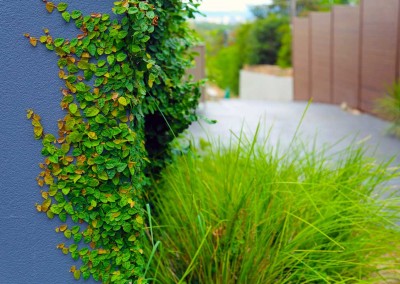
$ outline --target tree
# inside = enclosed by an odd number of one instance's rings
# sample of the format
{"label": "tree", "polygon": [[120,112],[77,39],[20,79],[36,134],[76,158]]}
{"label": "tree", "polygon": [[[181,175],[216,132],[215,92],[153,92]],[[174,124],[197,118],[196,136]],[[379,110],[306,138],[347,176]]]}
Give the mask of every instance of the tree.
{"label": "tree", "polygon": [[[333,5],[354,5],[359,3],[359,0],[296,0],[297,6],[296,4],[297,15],[305,15],[312,11],[329,11]],[[267,17],[271,14],[277,14],[289,16],[290,10],[291,0],[273,0],[271,4],[255,5],[250,8],[251,12],[256,19],[262,19]]]}
{"label": "tree", "polygon": [[258,64],[277,64],[278,53],[281,46],[282,36],[283,35],[280,31],[280,28],[285,25],[288,25],[288,17],[284,17],[274,14],[270,14],[267,18],[263,19],[259,19],[254,22],[249,33],[248,43],[249,49],[249,56],[246,61],[247,64],[255,65]]}

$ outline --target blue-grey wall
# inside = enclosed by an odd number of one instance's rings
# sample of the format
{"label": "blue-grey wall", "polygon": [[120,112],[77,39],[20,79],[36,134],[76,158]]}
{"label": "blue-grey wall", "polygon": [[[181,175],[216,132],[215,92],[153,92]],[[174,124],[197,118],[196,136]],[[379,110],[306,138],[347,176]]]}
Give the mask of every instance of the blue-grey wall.
{"label": "blue-grey wall", "polygon": [[[58,12],[48,14],[41,0],[1,0],[0,21],[0,176],[0,284],[74,283],[73,275],[68,272],[70,267],[76,263],[68,256],[63,255],[56,247],[57,243],[65,242],[63,235],[55,233],[55,228],[60,224],[58,220],[49,220],[45,214],[36,212],[35,203],[41,201],[40,190],[34,179],[40,171],[38,165],[43,159],[41,155],[41,142],[34,140],[32,126],[26,118],[26,110],[32,108],[42,116],[43,124],[47,132],[55,132],[57,120],[64,116],[59,106],[61,98],[60,88],[64,83],[58,79],[57,56],[39,44],[35,49],[23,35],[27,32],[38,37],[43,33],[41,28],[49,28],[53,37],[69,37],[79,33],[72,23],[66,24]],[[107,0],[63,0],[68,3],[70,10],[78,9],[88,14],[92,12],[106,12],[110,13],[113,1]],[[85,283],[95,282],[91,280]]]}

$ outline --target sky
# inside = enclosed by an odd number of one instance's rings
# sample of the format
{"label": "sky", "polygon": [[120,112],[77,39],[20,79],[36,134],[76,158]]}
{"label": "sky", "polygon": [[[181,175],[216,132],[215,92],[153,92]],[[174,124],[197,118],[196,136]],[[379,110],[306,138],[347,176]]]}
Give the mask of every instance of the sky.
{"label": "sky", "polygon": [[270,4],[270,0],[203,0],[201,4],[200,9],[202,12],[243,12],[247,11],[248,4],[249,5],[266,4]]}

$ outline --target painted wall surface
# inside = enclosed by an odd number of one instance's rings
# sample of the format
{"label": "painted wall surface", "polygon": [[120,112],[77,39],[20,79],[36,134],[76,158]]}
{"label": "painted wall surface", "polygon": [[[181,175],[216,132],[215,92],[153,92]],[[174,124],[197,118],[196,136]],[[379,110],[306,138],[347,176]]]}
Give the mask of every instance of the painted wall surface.
{"label": "painted wall surface", "polygon": [[[49,28],[53,37],[69,37],[80,33],[72,23],[66,24],[57,11],[48,15],[42,0],[14,0],[12,1],[1,1],[0,20],[0,121],[0,202],[0,284],[74,283],[73,275],[68,272],[71,265],[80,265],[56,248],[57,244],[67,241],[64,236],[55,232],[55,228],[61,224],[58,220],[49,220],[45,214],[36,212],[35,203],[41,201],[40,190],[35,179],[40,170],[37,165],[43,160],[41,153],[41,142],[34,140],[31,123],[26,118],[26,110],[31,107],[41,116],[45,131],[55,133],[57,120],[65,116],[58,105],[62,96],[59,90],[64,84],[58,77],[57,56],[42,46],[32,47],[23,35],[27,32],[34,36],[41,36],[43,27]],[[81,10],[86,14],[93,12],[106,12],[111,14],[112,0],[67,0],[70,11],[77,9]],[[92,279],[84,283],[95,283]]]}
{"label": "painted wall surface", "polygon": [[241,99],[250,100],[256,100],[279,101],[293,101],[293,77],[282,77],[271,75],[263,74],[245,70],[240,70],[240,90],[239,95]]}

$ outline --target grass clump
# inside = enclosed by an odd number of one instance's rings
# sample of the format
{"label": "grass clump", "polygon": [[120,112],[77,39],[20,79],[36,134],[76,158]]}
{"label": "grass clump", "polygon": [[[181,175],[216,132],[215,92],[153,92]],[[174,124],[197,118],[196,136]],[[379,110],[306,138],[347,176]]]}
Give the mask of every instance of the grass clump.
{"label": "grass clump", "polygon": [[155,283],[349,283],[370,282],[374,283],[385,278],[381,272],[400,265],[393,257],[386,257],[388,253],[393,253],[399,243],[399,227],[395,224],[399,219],[398,202],[393,198],[382,199],[378,196],[387,191],[386,182],[398,174],[388,168],[388,164],[379,165],[364,157],[362,148],[349,148],[333,156],[314,150],[308,151],[305,146],[292,147],[284,152],[241,137],[227,147],[211,146],[197,154],[189,153],[179,157],[163,172],[161,181],[156,184],[155,210],[151,236],[160,241],[147,275],[152,274]]}

